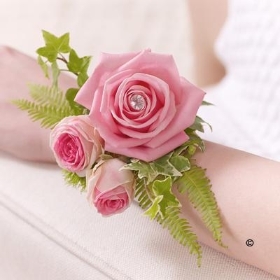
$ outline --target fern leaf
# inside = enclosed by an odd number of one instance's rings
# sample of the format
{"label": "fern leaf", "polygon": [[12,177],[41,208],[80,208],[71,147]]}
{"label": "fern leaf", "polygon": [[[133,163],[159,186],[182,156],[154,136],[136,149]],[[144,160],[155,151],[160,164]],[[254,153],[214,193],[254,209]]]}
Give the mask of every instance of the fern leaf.
{"label": "fern leaf", "polygon": [[82,193],[86,188],[86,177],[79,177],[76,173],[70,172],[66,170],[62,170],[64,179],[67,185],[72,186],[80,189]]}
{"label": "fern leaf", "polygon": [[188,193],[188,197],[190,201],[199,212],[201,213],[202,219],[207,227],[212,233],[214,238],[221,246],[225,247],[222,243],[222,222],[220,216],[218,206],[214,194],[211,190],[211,186],[210,181],[205,174],[205,170],[198,166],[193,166],[190,170],[185,172],[176,182],[179,192],[183,193],[186,192]]}
{"label": "fern leaf", "polygon": [[13,103],[18,106],[18,108],[27,112],[32,120],[35,121],[40,121],[43,128],[52,128],[60,121],[64,118],[73,114],[70,107],[66,107],[60,108],[55,106],[49,105],[37,105],[36,103],[26,100],[15,100]]}
{"label": "fern leaf", "polygon": [[[181,244],[189,248],[190,253],[195,254],[197,257],[198,267],[201,263],[202,254],[202,250],[200,244],[198,243],[196,234],[192,232],[190,225],[186,219],[180,217],[181,211],[180,204],[178,200],[174,200],[176,201],[172,201],[172,206],[167,205],[165,208],[164,215],[162,215],[162,211],[155,211],[159,213],[155,218],[163,227],[168,229],[173,237],[175,239]],[[146,211],[145,213],[148,214],[149,209],[152,209],[153,204],[153,200],[149,194],[149,186],[145,186],[145,180],[141,179],[140,181],[138,178],[136,185],[136,191],[135,196],[139,203],[140,207]],[[152,218],[151,215],[147,215]]]}
{"label": "fern leaf", "polygon": [[153,203],[148,194],[147,191],[145,183],[145,180],[141,179],[138,179],[136,183],[136,186],[135,197],[138,201],[140,207],[145,210],[151,207],[152,203]]}
{"label": "fern leaf", "polygon": [[58,88],[53,86],[51,87],[46,86],[42,85],[32,84],[30,85],[29,86],[29,91],[32,98],[37,104],[38,105],[47,105],[54,106],[58,108],[63,108],[68,106],[69,105],[63,93],[63,91]]}
{"label": "fern leaf", "polygon": [[182,245],[188,247],[190,253],[197,255],[197,262],[198,266],[201,266],[202,252],[201,246],[198,242],[196,234],[193,232],[189,223],[185,218],[180,218],[181,210],[179,204],[178,206],[174,206],[166,208],[166,214],[164,218],[159,215],[157,216],[157,220],[163,227],[168,229],[173,238],[178,241]]}

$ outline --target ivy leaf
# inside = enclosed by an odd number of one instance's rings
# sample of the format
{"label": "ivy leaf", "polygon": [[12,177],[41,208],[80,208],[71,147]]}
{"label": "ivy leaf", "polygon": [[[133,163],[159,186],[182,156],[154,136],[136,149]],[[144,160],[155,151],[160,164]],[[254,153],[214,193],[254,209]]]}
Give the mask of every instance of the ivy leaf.
{"label": "ivy leaf", "polygon": [[184,151],[188,149],[189,143],[189,141],[186,142],[179,147],[175,149],[173,153],[173,157],[175,157],[184,153]]}
{"label": "ivy leaf", "polygon": [[71,49],[69,56],[69,61],[67,65],[68,68],[71,72],[76,73],[80,72],[81,70],[82,65],[83,61],[82,63],[82,58],[79,58],[75,50]]}
{"label": "ivy leaf", "polygon": [[49,78],[49,74],[48,73],[49,69],[47,65],[47,62],[44,61],[41,56],[38,56],[37,61],[41,68],[46,78]]}
{"label": "ivy leaf", "polygon": [[152,190],[154,194],[157,197],[162,195],[162,199],[158,202],[160,209],[159,214],[160,214],[162,218],[166,217],[166,211],[168,207],[173,207],[171,206],[179,205],[179,202],[172,192],[171,190],[172,186],[172,181],[171,177],[167,177],[163,180],[155,180],[152,185]]}
{"label": "ivy leaf", "polygon": [[166,200],[165,201],[166,206],[168,206],[167,204],[171,203],[172,204],[178,204],[178,201],[174,195],[171,190],[172,186],[172,180],[170,176],[169,176],[162,180],[155,180],[152,185],[152,189],[155,196],[159,196],[163,195],[163,197],[162,201]]}
{"label": "ivy leaf", "polygon": [[53,86],[58,87],[58,79],[60,74],[60,70],[56,61],[54,61],[51,66],[52,70],[52,76],[53,82]]}
{"label": "ivy leaf", "polygon": [[79,90],[80,89],[74,88],[69,88],[66,92],[66,94],[65,95],[67,100],[72,108],[76,107],[77,105],[77,104],[74,100]]}
{"label": "ivy leaf", "polygon": [[69,88],[66,92],[65,96],[67,101],[68,101],[70,106],[74,111],[76,115],[80,115],[84,114],[84,112],[85,108],[79,104],[74,101],[75,98],[79,90],[78,88]]}
{"label": "ivy leaf", "polygon": [[46,57],[50,63],[51,61],[51,63],[55,61],[59,53],[66,53],[70,52],[71,49],[69,45],[69,39],[70,41],[69,33],[66,33],[60,37],[56,37],[56,36],[44,30],[42,31],[45,44],[45,46],[38,49],[37,48],[37,53],[41,56]]}
{"label": "ivy leaf", "polygon": [[91,56],[86,56],[82,57],[82,63],[81,70],[78,76],[78,84],[81,88],[85,82],[86,82],[88,78],[88,73],[87,75],[88,70],[91,60]]}
{"label": "ivy leaf", "polygon": [[155,217],[160,213],[160,207],[159,203],[162,201],[163,197],[163,195],[159,195],[161,196],[157,196],[154,200],[152,205],[149,209],[144,212],[144,215],[149,216],[152,220],[156,218]]}
{"label": "ivy leaf", "polygon": [[81,57],[81,59],[73,49],[70,51],[69,60],[67,66],[69,70],[70,71],[78,76],[77,81],[77,82],[80,88],[84,83],[85,83],[88,78],[87,72],[90,64],[91,57],[89,56]]}
{"label": "ivy leaf", "polygon": [[66,33],[59,37],[56,36],[44,30],[42,32],[46,47],[48,47],[52,46],[54,50],[56,50],[57,53],[69,53],[71,49],[69,45],[70,37],[69,33]]}
{"label": "ivy leaf", "polygon": [[47,58],[49,62],[54,62],[56,60],[57,56],[57,52],[53,46],[45,46],[47,47],[42,47],[36,50],[38,51],[35,52],[41,56]]}
{"label": "ivy leaf", "polygon": [[77,82],[80,88],[81,87],[82,87],[87,80],[88,78],[87,72],[80,72],[78,75]]}
{"label": "ivy leaf", "polygon": [[172,156],[169,161],[179,172],[184,172],[190,169],[191,166],[190,163],[189,159],[184,156],[178,155],[174,156]]}
{"label": "ivy leaf", "polygon": [[157,176],[158,174],[149,163],[141,161],[136,159],[132,159],[131,162],[123,167],[124,169],[128,169],[134,171],[136,171],[138,174],[138,178],[141,179],[146,179],[146,184],[148,184],[154,180]]}
{"label": "ivy leaf", "polygon": [[172,165],[170,161],[169,161],[172,155],[172,153],[170,153],[150,163],[151,166],[158,174],[166,176],[175,176],[175,177],[183,175],[174,167],[176,166]]}

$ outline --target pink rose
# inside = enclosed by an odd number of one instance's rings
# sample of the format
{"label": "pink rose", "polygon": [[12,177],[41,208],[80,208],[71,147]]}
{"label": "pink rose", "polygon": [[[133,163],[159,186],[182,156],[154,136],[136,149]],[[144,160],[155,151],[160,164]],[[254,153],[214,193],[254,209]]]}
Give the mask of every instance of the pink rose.
{"label": "pink rose", "polygon": [[107,216],[118,213],[122,212],[129,207],[134,197],[134,193],[135,181],[133,173],[129,170],[123,169],[121,168],[126,164],[118,159],[116,158],[105,161],[91,171],[88,172],[87,180],[88,194],[88,199],[89,203],[93,205],[97,208],[98,212],[105,216]]}
{"label": "pink rose", "polygon": [[78,93],[76,101],[90,110],[90,118],[105,142],[105,150],[130,157],[138,158],[145,161],[152,161],[180,146],[189,139],[184,130],[193,124],[198,109],[204,96],[204,92],[179,75],[173,56],[153,53],[149,49],[139,53],[113,54],[103,54],[100,62],[93,74]]}
{"label": "pink rose", "polygon": [[86,174],[86,170],[90,168],[96,161],[102,152],[102,146],[103,142],[97,130],[92,125],[88,116],[84,115],[79,116],[73,116],[67,117],[60,121],[51,132],[50,137],[50,146],[55,156],[57,162],[60,167],[69,171],[76,173],[83,178]]}

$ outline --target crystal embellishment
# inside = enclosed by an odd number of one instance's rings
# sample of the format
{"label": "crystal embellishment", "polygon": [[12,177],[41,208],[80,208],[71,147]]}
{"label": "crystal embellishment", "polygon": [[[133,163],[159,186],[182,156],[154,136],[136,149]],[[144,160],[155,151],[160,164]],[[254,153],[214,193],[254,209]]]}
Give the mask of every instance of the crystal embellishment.
{"label": "crystal embellishment", "polygon": [[133,109],[139,111],[144,109],[146,105],[145,98],[140,94],[133,94],[130,99],[130,104]]}

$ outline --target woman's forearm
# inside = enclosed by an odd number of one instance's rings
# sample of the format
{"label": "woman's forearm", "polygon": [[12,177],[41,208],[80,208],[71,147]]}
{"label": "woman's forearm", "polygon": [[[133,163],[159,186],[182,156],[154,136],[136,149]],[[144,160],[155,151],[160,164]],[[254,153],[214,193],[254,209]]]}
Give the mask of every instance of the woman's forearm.
{"label": "woman's forearm", "polygon": [[[192,223],[193,227],[198,234],[200,241],[228,255],[276,275],[280,277],[280,238],[280,163],[266,159],[244,152],[209,142],[206,142],[206,152],[196,154],[197,164],[207,169],[207,174],[211,180],[212,188],[218,202],[223,223],[223,242],[229,247],[225,250],[214,242],[209,232],[201,222],[196,211],[187,203],[183,202],[184,213]],[[247,239],[252,239],[254,243],[251,247],[246,245]],[[180,197],[181,201],[187,201],[182,194]],[[248,245],[253,244],[250,240]]]}
{"label": "woman's forearm", "polygon": [[[22,159],[51,162],[54,162],[54,157],[48,145],[50,130],[42,129],[39,123],[35,123],[31,121],[26,112],[19,110],[12,102],[12,100],[19,99],[30,99],[29,93],[28,84],[32,83],[49,85],[50,81],[46,79],[36,60],[12,48],[0,46],[0,133],[0,150],[14,155]],[[60,75],[60,85],[63,90],[75,86],[75,80],[64,74]]]}

